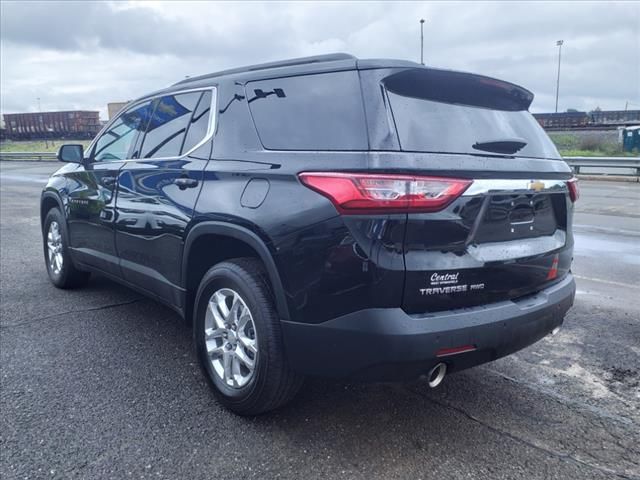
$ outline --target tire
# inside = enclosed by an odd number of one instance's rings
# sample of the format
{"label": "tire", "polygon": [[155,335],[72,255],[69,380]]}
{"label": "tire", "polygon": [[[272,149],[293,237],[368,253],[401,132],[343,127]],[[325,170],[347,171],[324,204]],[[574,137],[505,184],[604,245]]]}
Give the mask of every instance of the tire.
{"label": "tire", "polygon": [[[285,357],[279,317],[274,307],[270,287],[261,262],[252,258],[238,258],[220,263],[208,270],[202,279],[196,297],[194,313],[194,335],[199,362],[215,394],[224,406],[239,415],[256,415],[278,408],[292,399],[301,387],[304,378],[290,369]],[[220,304],[225,304],[231,313],[225,318]],[[215,328],[223,323],[230,328]],[[254,355],[251,345],[258,348]],[[224,372],[238,372],[230,376]],[[254,364],[253,371],[246,365]],[[234,314],[235,301],[238,305]]]}
{"label": "tire", "polygon": [[[47,214],[43,226],[43,244],[45,263],[48,272],[49,278],[56,287],[63,289],[69,289],[84,286],[88,281],[90,274],[76,268],[70,256],[68,236],[65,219],[58,208],[52,208]],[[58,256],[57,261],[52,262],[52,255]]]}

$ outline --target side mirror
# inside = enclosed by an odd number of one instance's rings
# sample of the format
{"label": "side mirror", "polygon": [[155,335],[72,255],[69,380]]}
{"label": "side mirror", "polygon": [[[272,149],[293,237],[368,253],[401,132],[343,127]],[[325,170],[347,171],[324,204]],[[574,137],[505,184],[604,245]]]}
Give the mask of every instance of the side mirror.
{"label": "side mirror", "polygon": [[69,163],[83,163],[84,157],[84,152],[83,145],[79,144],[66,144],[62,145],[58,151],[57,157],[59,161]]}

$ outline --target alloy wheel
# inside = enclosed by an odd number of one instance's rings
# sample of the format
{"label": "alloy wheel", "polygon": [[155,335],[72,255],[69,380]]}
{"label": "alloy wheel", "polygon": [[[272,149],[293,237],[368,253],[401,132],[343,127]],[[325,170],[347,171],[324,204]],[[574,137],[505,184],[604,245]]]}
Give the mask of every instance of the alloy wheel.
{"label": "alloy wheel", "polygon": [[213,370],[226,386],[233,388],[241,388],[248,384],[254,374],[258,352],[256,332],[252,315],[245,302],[236,291],[226,288],[222,288],[213,293],[208,302],[204,325],[204,331],[207,353]]}
{"label": "alloy wheel", "polygon": [[47,235],[48,260],[50,269],[54,275],[59,275],[63,266],[62,237],[59,225],[57,221],[51,221]]}

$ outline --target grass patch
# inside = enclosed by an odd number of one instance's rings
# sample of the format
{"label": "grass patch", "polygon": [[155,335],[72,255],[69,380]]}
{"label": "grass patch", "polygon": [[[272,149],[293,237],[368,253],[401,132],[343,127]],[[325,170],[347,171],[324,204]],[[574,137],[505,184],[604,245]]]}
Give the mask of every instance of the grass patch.
{"label": "grass patch", "polygon": [[547,133],[559,151],[579,149],[580,140],[577,136],[569,134],[560,133],[552,132]]}
{"label": "grass patch", "polygon": [[0,142],[0,152],[9,152],[13,153],[22,152],[56,152],[62,144],[68,143],[81,144],[86,148],[91,141],[86,139],[78,140],[64,139],[66,140],[52,140],[45,142],[44,140],[26,141],[6,141]]}
{"label": "grass patch", "polygon": [[563,156],[572,156],[595,157],[632,157],[640,155],[638,152],[626,152],[619,150],[612,152],[609,150],[607,151],[597,150],[569,149],[559,149],[559,153]]}
{"label": "grass patch", "polygon": [[613,131],[584,131],[568,132],[548,132],[550,138],[563,156],[595,156],[616,157],[635,156],[630,152],[625,152],[618,140],[617,132]]}

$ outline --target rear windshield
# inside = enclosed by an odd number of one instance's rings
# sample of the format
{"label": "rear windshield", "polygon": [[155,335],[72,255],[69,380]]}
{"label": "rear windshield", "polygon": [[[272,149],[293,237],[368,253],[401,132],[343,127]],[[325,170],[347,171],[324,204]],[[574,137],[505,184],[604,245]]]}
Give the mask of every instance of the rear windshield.
{"label": "rear windshield", "polygon": [[426,69],[413,69],[390,76],[384,81],[398,135],[401,150],[410,151],[483,155],[505,153],[496,150],[495,144],[517,145],[510,154],[517,156],[539,158],[560,158],[555,147],[539,124],[527,110],[533,96],[530,92],[509,83],[474,75],[440,71],[435,73]]}
{"label": "rear windshield", "polygon": [[408,151],[477,154],[485,154],[482,150],[472,147],[477,143],[503,139],[516,138],[524,140],[527,144],[513,155],[538,158],[559,158],[556,148],[538,123],[528,111],[504,111],[475,107],[448,104],[400,96],[389,92],[389,98],[398,134],[401,150]]}

